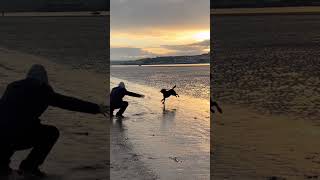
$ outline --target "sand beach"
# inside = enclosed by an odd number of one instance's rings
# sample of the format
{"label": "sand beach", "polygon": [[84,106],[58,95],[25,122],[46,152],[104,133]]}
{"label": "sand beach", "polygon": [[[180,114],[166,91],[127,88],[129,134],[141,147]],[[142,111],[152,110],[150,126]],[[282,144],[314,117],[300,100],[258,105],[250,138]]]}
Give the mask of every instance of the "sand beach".
{"label": "sand beach", "polygon": [[211,62],[211,94],[221,105],[224,110],[224,115],[213,115],[211,122],[211,147],[212,151],[211,158],[211,177],[217,179],[318,179],[320,174],[318,161],[320,148],[318,139],[320,138],[319,119],[320,96],[319,75],[320,70],[319,51],[318,21],[320,16],[316,14],[302,15],[287,14],[277,15],[270,15],[257,14],[253,15],[212,16],[212,44],[213,50]]}

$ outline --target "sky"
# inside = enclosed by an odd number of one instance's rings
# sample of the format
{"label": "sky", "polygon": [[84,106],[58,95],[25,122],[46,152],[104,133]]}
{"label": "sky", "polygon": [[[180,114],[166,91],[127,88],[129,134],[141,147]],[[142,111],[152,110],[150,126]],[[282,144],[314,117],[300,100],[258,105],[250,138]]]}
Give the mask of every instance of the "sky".
{"label": "sky", "polygon": [[111,47],[110,52],[111,60],[134,60],[148,57],[167,56],[190,55],[196,55],[206,53],[210,50],[210,0],[110,0],[110,17],[111,35],[110,39]]}

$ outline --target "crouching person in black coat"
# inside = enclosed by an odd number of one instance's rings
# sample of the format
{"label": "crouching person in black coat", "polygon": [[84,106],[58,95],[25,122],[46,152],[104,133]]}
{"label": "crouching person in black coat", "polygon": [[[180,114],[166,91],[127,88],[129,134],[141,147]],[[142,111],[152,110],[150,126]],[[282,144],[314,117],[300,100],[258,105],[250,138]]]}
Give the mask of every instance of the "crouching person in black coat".
{"label": "crouching person in black coat", "polygon": [[59,137],[59,132],[57,128],[53,126],[45,125],[41,124],[39,117],[50,106],[62,108],[68,110],[94,114],[103,113],[107,113],[108,109],[106,106],[98,105],[94,103],[83,101],[75,98],[62,95],[55,92],[49,84],[47,74],[45,68],[41,65],[33,65],[29,71],[25,79],[13,82],[7,86],[7,88],[0,100],[0,175],[9,175],[11,171],[10,165],[10,159],[14,152],[19,150],[32,149],[30,153],[25,160],[22,161],[19,167],[19,171],[22,173],[26,173],[37,176],[45,176],[45,174],[39,170],[39,166],[43,163],[47,156]]}
{"label": "crouching person in black coat", "polygon": [[125,86],[124,82],[120,82],[118,86],[113,88],[110,94],[110,114],[111,118],[113,116],[113,112],[115,109],[119,109],[119,110],[116,114],[117,117],[122,118],[124,117],[123,114],[128,106],[130,104],[126,101],[122,101],[125,96],[130,96],[135,97],[142,98],[145,96],[143,95],[128,91]]}

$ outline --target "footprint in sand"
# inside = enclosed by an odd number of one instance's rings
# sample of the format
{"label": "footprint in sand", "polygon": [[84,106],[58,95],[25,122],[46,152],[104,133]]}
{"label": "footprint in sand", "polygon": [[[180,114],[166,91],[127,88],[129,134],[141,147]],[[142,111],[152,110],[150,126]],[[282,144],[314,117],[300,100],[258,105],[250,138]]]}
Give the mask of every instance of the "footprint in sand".
{"label": "footprint in sand", "polygon": [[94,171],[100,169],[104,169],[107,167],[105,166],[100,164],[97,164],[93,165],[89,166],[91,165],[82,166],[78,166],[71,169],[74,171]]}
{"label": "footprint in sand", "polygon": [[136,116],[141,116],[145,114],[146,113],[137,113],[132,115]]}
{"label": "footprint in sand", "polygon": [[269,180],[286,180],[286,178],[279,177],[275,176],[271,176],[271,177],[266,178]]}
{"label": "footprint in sand", "polygon": [[315,175],[305,175],[305,177],[304,175],[305,179],[318,179],[319,176]]}

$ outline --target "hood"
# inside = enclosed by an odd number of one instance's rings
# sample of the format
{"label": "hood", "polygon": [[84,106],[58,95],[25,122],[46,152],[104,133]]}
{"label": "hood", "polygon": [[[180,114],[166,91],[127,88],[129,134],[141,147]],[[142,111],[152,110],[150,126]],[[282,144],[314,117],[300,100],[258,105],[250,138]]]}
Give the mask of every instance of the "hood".
{"label": "hood", "polygon": [[120,82],[118,86],[122,88],[125,88],[125,86],[124,82]]}
{"label": "hood", "polygon": [[47,72],[43,66],[38,64],[34,64],[30,69],[27,74],[27,77],[26,78],[34,79],[46,84],[50,84],[48,83],[48,79]]}

